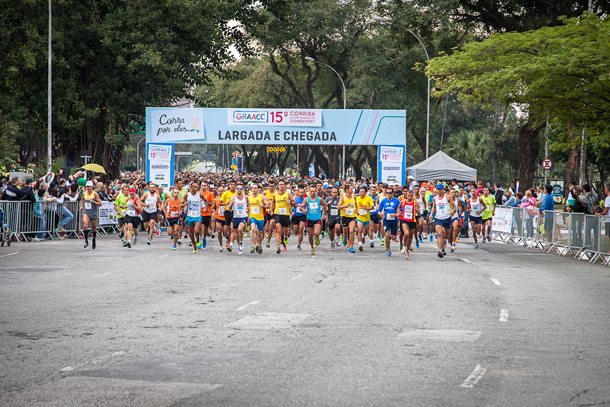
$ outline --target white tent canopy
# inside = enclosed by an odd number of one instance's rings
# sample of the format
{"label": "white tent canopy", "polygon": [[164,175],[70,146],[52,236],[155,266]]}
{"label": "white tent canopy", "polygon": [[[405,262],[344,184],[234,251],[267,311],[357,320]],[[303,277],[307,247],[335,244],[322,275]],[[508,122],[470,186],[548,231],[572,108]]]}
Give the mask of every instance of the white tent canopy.
{"label": "white tent canopy", "polygon": [[413,176],[416,181],[441,180],[449,180],[456,179],[459,181],[475,181],[477,174],[476,170],[452,158],[441,151],[439,151],[424,161],[408,168],[407,173],[408,176]]}

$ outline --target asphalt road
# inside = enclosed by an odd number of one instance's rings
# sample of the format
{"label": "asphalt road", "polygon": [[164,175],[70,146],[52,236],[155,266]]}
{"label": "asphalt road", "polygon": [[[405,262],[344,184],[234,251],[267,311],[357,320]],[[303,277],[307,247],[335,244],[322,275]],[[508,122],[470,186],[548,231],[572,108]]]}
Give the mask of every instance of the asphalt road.
{"label": "asphalt road", "polygon": [[21,245],[0,249],[0,406],[522,406],[610,406],[610,269],[500,244],[487,244],[476,250],[468,243],[460,244],[456,253],[438,260],[431,242],[415,252],[409,261],[397,256],[386,258],[381,248],[367,249],[362,253],[329,252],[326,239],[315,258],[291,245],[287,254],[277,255],[268,250],[261,255],[218,253],[216,243],[197,255],[186,248],[171,253],[167,238],[155,240],[151,247],[140,243],[130,250],[121,248],[116,238],[102,238],[96,251],[83,249],[80,241],[68,241]]}

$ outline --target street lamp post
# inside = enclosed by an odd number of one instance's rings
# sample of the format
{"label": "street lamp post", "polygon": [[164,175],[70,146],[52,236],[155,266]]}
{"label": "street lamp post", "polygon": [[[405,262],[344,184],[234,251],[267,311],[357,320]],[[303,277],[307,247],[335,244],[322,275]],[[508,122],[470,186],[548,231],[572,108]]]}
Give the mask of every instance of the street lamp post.
{"label": "street lamp post", "polygon": [[[427,103],[426,126],[426,148],[425,157],[428,158],[429,156],[429,140],[430,118],[430,101],[431,85],[431,81],[429,76],[427,76]],[[430,61],[428,52],[420,36],[408,28],[401,25],[397,24],[402,28],[408,32],[412,35],[418,40],[424,51],[426,57],[426,61],[429,65],[429,61]],[[373,16],[373,21],[378,22],[383,24],[392,23],[391,19],[379,16]]]}
{"label": "street lamp post", "polygon": [[[346,89],[345,84],[342,78],[336,70],[331,66],[325,63],[319,61],[311,57],[307,56],[305,58],[307,61],[322,65],[332,70],[336,74],[340,81],[342,85],[343,93],[343,108],[345,111],[347,102],[346,95]],[[342,171],[341,178],[345,180],[345,162],[346,150],[345,145],[343,145],[342,156]]]}
{"label": "street lamp post", "polygon": [[139,152],[140,144],[144,139],[145,141],[145,137],[142,138],[142,139],[138,141],[136,149],[136,160],[137,158],[136,166],[136,170],[140,171],[140,154]]}
{"label": "street lamp post", "polygon": [[48,155],[47,168],[48,172],[51,172],[52,166],[52,9],[51,0],[49,0],[48,3],[48,97],[47,103],[48,115],[47,119],[48,123],[47,144],[47,151]]}

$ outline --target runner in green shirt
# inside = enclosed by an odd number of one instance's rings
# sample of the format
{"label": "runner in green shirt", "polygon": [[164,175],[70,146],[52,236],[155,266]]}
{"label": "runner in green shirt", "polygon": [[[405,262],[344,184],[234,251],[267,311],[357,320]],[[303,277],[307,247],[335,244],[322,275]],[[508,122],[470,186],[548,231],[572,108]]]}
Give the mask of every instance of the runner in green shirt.
{"label": "runner in green shirt", "polygon": [[483,194],[481,197],[487,208],[482,212],[482,217],[484,238],[485,240],[485,229],[486,231],[487,241],[491,241],[492,218],[495,213],[496,204],[496,200],[494,196],[490,194],[490,190],[488,186],[483,189]]}
{"label": "runner in green shirt", "polygon": [[122,243],[123,241],[125,217],[125,212],[127,209],[127,203],[130,197],[129,192],[129,187],[125,183],[122,187],[122,191],[117,196],[114,201],[114,207],[116,214],[118,225],[120,229],[120,236]]}

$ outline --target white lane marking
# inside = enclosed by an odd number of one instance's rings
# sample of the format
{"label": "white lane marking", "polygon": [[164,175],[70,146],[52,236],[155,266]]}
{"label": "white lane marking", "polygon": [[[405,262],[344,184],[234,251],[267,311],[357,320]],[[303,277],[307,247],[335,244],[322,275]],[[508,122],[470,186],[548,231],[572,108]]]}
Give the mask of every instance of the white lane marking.
{"label": "white lane marking", "polygon": [[266,313],[247,316],[225,326],[239,330],[263,330],[284,329],[288,329],[303,322],[303,321],[311,316],[310,314],[275,313]]}
{"label": "white lane marking", "polygon": [[158,259],[162,259],[169,256],[169,253],[162,255],[157,257]]}
{"label": "white lane marking", "polygon": [[491,278],[490,276],[490,280],[497,286],[501,286],[501,284],[499,280],[494,278]]}
{"label": "white lane marking", "polygon": [[499,321],[502,322],[507,322],[509,318],[509,310],[507,309],[501,309],[500,314]]}
{"label": "white lane marking", "polygon": [[128,352],[124,351],[116,351],[111,354],[100,357],[92,360],[86,361],[76,365],[72,366],[67,366],[59,370],[62,372],[70,372],[82,367],[89,365],[93,365],[108,361],[115,357],[124,355]]}
{"label": "white lane marking", "polygon": [[237,307],[237,311],[241,311],[244,310],[250,306],[259,304],[261,302],[257,300],[255,301],[253,301],[247,304],[243,305],[238,308]]}
{"label": "white lane marking", "polygon": [[108,275],[109,275],[116,272],[116,270],[112,270],[114,271],[109,271],[101,274],[97,274],[95,275],[96,279],[98,277],[102,277]]}
{"label": "white lane marking", "polygon": [[460,387],[465,388],[471,388],[475,386],[481,379],[484,375],[486,373],[487,369],[482,367],[481,365],[477,365],[473,371],[460,386]]}
{"label": "white lane marking", "polygon": [[0,255],[0,258],[11,256],[19,254],[19,252],[13,252],[15,253],[10,253],[2,255]]}
{"label": "white lane marking", "polygon": [[303,273],[301,273],[291,279],[292,280],[296,280],[301,278],[302,276],[303,278]]}
{"label": "white lane marking", "polygon": [[471,264],[473,264],[470,260],[466,259],[459,258],[458,260],[459,260],[466,263]]}

